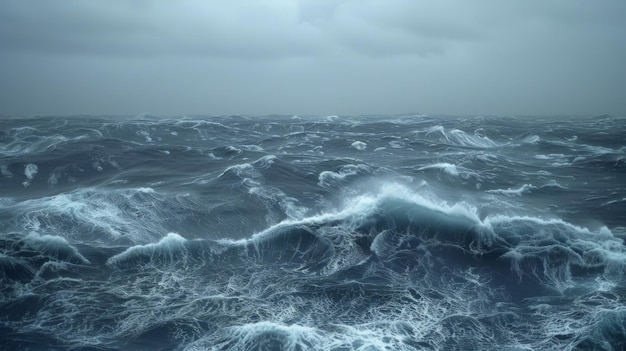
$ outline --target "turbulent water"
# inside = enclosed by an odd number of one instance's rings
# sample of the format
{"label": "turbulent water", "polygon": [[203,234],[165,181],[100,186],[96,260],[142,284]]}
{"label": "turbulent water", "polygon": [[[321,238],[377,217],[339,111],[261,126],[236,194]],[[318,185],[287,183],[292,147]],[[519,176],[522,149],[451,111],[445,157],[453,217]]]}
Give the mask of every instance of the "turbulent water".
{"label": "turbulent water", "polygon": [[372,117],[201,117],[161,118],[145,115],[133,118],[77,117],[1,118],[0,127],[0,348],[11,350],[545,350],[625,350],[626,339],[626,117],[440,117],[418,116]]}

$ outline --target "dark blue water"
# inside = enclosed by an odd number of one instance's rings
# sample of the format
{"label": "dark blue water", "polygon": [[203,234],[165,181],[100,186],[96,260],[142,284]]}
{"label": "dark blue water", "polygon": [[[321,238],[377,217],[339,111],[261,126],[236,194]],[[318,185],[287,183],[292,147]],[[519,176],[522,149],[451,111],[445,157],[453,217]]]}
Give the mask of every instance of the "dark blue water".
{"label": "dark blue water", "polygon": [[211,117],[159,118],[146,115],[134,118],[61,117],[1,118],[0,130],[0,349],[14,350],[625,350],[626,336],[626,117],[440,117],[418,116],[372,117]]}

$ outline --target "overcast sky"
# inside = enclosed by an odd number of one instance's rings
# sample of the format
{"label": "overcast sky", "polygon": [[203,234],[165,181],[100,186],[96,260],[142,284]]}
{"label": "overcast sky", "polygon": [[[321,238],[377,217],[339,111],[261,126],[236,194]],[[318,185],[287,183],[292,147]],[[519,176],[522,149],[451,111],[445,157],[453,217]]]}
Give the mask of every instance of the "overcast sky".
{"label": "overcast sky", "polygon": [[548,115],[626,114],[626,0],[427,0],[62,0],[0,0],[0,115],[138,114],[145,112],[164,115],[207,114],[279,114],[314,115],[396,114],[412,112],[429,114]]}

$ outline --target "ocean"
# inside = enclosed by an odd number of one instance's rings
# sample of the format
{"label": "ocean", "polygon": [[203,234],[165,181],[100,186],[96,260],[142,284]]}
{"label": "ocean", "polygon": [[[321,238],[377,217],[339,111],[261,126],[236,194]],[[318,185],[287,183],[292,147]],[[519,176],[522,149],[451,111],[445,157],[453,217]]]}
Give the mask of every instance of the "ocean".
{"label": "ocean", "polygon": [[0,350],[601,350],[626,350],[626,117],[607,116],[583,117],[443,116],[207,116],[161,117],[144,114],[136,117],[1,117],[0,127]]}

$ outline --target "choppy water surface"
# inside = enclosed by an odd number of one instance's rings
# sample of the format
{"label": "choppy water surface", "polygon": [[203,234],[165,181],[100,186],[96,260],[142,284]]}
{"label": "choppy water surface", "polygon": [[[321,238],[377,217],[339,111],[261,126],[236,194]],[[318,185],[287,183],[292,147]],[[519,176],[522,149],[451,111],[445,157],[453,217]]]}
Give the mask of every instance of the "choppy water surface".
{"label": "choppy water surface", "polygon": [[209,117],[161,118],[142,116],[134,118],[2,118],[0,125],[0,346],[6,349],[183,350],[625,350],[626,340],[626,119],[618,117],[440,117],[418,116],[386,117]]}

